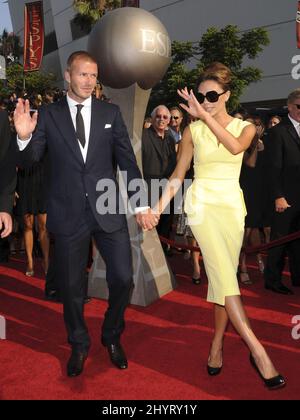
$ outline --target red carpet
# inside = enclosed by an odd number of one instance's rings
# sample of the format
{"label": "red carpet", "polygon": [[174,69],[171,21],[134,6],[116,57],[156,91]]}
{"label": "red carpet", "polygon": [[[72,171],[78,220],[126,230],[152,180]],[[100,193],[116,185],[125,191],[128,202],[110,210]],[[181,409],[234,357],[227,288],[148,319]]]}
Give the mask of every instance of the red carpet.
{"label": "red carpet", "polygon": [[[66,376],[65,367],[69,353],[62,316],[62,305],[46,302],[43,298],[44,281],[40,277],[28,278],[24,275],[25,263],[16,259],[6,266],[0,265],[0,314],[7,319],[7,340],[0,340],[0,400],[22,399],[85,399],[108,400],[112,399],[147,400],[258,399],[299,399],[300,355],[300,341],[292,338],[292,317],[300,314],[300,290],[293,296],[281,296],[264,290],[262,278],[254,263],[250,272],[256,284],[242,288],[245,304],[255,331],[264,344],[281,373],[287,377],[288,385],[284,390],[269,392],[248,362],[248,350],[232,329],[227,332],[224,353],[224,367],[220,376],[213,378],[208,377],[205,367],[212,333],[213,320],[211,306],[205,300],[207,285],[195,286],[190,282],[191,265],[179,254],[169,259],[178,280],[178,289],[146,308],[130,306],[127,312],[127,326],[123,341],[129,360],[129,370],[119,371],[111,365],[106,351],[99,343],[100,326],[106,306],[106,302],[94,299],[86,307],[86,317],[92,340],[92,346],[85,368],[84,374],[72,380]],[[288,278],[285,285],[290,286]]]}

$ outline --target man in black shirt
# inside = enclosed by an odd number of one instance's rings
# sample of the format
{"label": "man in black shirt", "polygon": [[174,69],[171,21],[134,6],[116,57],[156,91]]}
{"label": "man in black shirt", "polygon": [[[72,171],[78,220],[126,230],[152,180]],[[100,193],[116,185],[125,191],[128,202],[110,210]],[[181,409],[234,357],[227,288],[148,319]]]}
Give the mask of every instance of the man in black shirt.
{"label": "man in black shirt", "polygon": [[[152,203],[151,202],[151,191],[153,194],[153,184],[151,190],[151,180],[164,181],[166,182],[173,172],[176,166],[176,153],[174,137],[170,133],[168,129],[171,115],[167,107],[163,105],[160,105],[154,109],[151,115],[152,119],[152,126],[149,128],[144,130],[142,140],[142,161],[144,178],[147,183],[150,195],[149,203],[153,206],[155,204],[157,197],[153,196]],[[165,210],[170,214],[162,214],[158,225],[157,226],[157,231],[159,235],[168,238],[170,234],[174,210],[173,199],[170,205],[170,211]],[[160,191],[161,196],[162,191]]]}

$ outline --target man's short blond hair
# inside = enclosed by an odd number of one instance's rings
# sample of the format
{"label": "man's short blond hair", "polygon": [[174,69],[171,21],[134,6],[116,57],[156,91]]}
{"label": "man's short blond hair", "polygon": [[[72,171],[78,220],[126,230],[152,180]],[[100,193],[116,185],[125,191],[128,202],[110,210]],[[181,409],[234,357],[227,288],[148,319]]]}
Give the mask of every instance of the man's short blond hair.
{"label": "man's short blond hair", "polygon": [[72,66],[73,63],[78,59],[84,59],[93,63],[97,64],[97,62],[95,58],[89,53],[87,51],[79,50],[81,51],[76,51],[71,54],[68,58],[67,63],[67,70],[70,70]]}
{"label": "man's short blond hair", "polygon": [[289,94],[287,101],[288,104],[293,104],[295,101],[296,100],[300,99],[300,88],[298,88],[296,89]]}

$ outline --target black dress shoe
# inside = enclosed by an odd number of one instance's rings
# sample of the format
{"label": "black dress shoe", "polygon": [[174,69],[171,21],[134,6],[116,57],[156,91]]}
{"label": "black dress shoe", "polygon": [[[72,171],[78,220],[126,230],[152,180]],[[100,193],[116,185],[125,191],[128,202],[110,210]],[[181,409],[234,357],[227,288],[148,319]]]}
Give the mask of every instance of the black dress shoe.
{"label": "black dress shoe", "polygon": [[87,358],[87,352],[81,352],[77,350],[72,350],[72,353],[67,365],[67,374],[69,377],[73,377],[78,376],[82,373],[84,365],[84,363]]}
{"label": "black dress shoe", "polygon": [[282,284],[270,285],[266,284],[265,287],[265,289],[270,290],[276,293],[281,294],[288,295],[292,295],[294,294],[293,291],[288,288]]}
{"label": "black dress shoe", "polygon": [[256,364],[254,357],[250,353],[250,362],[251,364],[257,372],[269,390],[275,390],[281,388],[283,388],[286,384],[285,380],[282,375],[278,375],[274,377],[269,379],[265,379],[259,370]]}
{"label": "black dress shoe", "polygon": [[90,303],[92,299],[90,296],[85,296],[84,299],[84,304]]}
{"label": "black dress shoe", "polygon": [[210,376],[216,376],[220,374],[222,369],[222,366],[218,368],[210,367],[212,366],[207,365],[207,371]]}
{"label": "black dress shoe", "polygon": [[120,369],[127,369],[128,365],[127,359],[125,353],[123,349],[119,343],[114,343],[116,344],[112,344],[106,345],[111,361],[114,365]]}
{"label": "black dress shoe", "polygon": [[57,291],[55,290],[47,290],[49,291],[45,291],[45,298],[46,300],[56,302],[61,303],[62,301]]}

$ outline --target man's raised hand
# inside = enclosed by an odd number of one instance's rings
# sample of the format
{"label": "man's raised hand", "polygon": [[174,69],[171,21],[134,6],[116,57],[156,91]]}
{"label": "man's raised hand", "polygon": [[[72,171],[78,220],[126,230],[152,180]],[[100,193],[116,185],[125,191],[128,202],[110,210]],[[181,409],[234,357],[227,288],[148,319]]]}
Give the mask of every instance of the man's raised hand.
{"label": "man's raised hand", "polygon": [[0,212],[0,224],[1,238],[5,238],[6,237],[11,233],[12,229],[12,220],[11,215],[5,212]]}
{"label": "man's raised hand", "polygon": [[19,98],[14,113],[14,123],[16,131],[20,140],[28,140],[35,129],[37,123],[38,111],[34,112],[32,116],[30,114],[30,103],[26,98],[25,102],[23,99]]}

